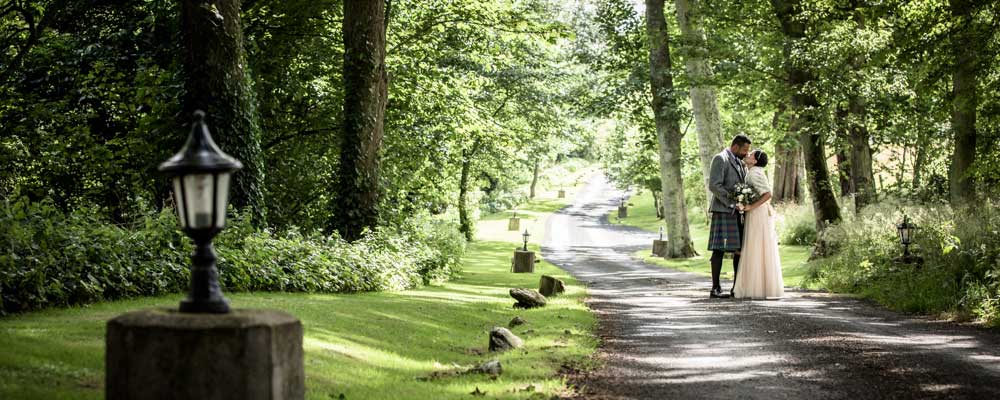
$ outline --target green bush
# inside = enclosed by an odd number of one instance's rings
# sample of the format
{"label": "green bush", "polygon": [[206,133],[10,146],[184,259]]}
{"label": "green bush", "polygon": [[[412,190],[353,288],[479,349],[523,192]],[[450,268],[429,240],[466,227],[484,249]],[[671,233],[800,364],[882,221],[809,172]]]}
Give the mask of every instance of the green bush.
{"label": "green bush", "polygon": [[[49,202],[33,203],[21,198],[16,200],[4,199],[0,207],[0,313],[19,312],[47,307],[84,304],[105,300],[181,292],[188,288],[190,240],[178,230],[176,217],[171,210],[149,214],[134,226],[124,227],[105,223],[93,210],[81,209],[66,216]],[[460,272],[460,260],[464,251],[464,241],[454,226],[425,216],[413,217],[404,224],[371,232],[359,241],[350,244],[337,236],[303,235],[294,230],[279,235],[253,229],[246,218],[236,216],[215,242],[222,284],[226,291],[350,292],[406,289],[424,283],[440,282]]]}
{"label": "green bush", "polygon": [[816,241],[817,233],[813,211],[810,205],[806,204],[792,204],[777,205],[776,229],[778,232],[780,243],[787,245],[813,245]]}
{"label": "green bush", "polygon": [[[812,262],[813,273],[825,287],[835,291],[859,293],[896,309],[924,313],[953,313],[972,316],[991,325],[1000,325],[1000,222],[1000,209],[994,203],[983,203],[972,209],[956,211],[947,206],[910,206],[889,202],[866,208],[860,216],[847,216],[844,222],[830,228],[823,234],[830,256]],[[895,225],[901,221],[904,211],[920,227],[910,249],[924,259],[922,266],[896,262],[903,252]]]}

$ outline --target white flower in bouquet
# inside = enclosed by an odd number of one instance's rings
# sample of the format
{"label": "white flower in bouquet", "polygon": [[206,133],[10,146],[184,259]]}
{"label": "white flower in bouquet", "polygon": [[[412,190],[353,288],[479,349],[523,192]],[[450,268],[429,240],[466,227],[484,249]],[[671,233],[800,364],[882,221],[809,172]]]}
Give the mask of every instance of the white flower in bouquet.
{"label": "white flower in bouquet", "polygon": [[759,198],[759,195],[751,185],[744,183],[738,183],[730,194],[730,199],[740,204],[747,205],[751,204]]}

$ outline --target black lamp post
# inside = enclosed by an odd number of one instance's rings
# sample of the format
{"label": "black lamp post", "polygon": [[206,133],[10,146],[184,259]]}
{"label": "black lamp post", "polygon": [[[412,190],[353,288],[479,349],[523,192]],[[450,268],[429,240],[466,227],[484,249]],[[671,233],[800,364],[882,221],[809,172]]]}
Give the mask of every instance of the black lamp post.
{"label": "black lamp post", "polygon": [[523,247],[523,251],[527,251],[527,248],[528,238],[531,236],[527,229],[526,229],[522,235],[523,239],[523,243],[524,243]]}
{"label": "black lamp post", "polygon": [[199,110],[195,112],[190,136],[181,150],[159,166],[159,170],[172,179],[174,197],[182,230],[195,242],[196,248],[192,256],[191,285],[188,297],[180,303],[180,311],[187,313],[229,313],[229,306],[220,289],[212,239],[225,227],[225,222],[231,174],[242,168],[241,162],[221,151],[212,139],[205,121],[205,113]]}
{"label": "black lamp post", "polygon": [[917,226],[909,222],[908,216],[904,215],[903,222],[897,225],[897,228],[901,244],[904,246],[904,253],[903,258],[907,260],[911,259],[911,255],[909,252],[908,248],[912,241],[912,237],[917,227]]}
{"label": "black lamp post", "polygon": [[661,227],[659,227],[659,240],[662,241],[663,241],[663,233],[664,229],[661,225]]}

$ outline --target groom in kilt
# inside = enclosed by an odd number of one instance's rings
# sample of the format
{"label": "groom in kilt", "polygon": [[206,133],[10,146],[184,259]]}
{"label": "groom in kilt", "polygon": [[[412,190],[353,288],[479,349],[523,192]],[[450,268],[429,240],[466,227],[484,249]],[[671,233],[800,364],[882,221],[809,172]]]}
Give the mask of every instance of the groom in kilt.
{"label": "groom in kilt", "polygon": [[738,183],[745,183],[747,170],[742,160],[750,151],[752,142],[747,136],[740,134],[732,140],[730,148],[725,149],[713,158],[709,178],[709,188],[713,195],[710,208],[711,223],[707,249],[713,252],[711,258],[712,281],[711,298],[727,298],[732,296],[732,291],[728,294],[723,294],[720,282],[720,277],[724,255],[728,252],[734,253],[733,261],[734,277],[737,272],[740,259],[740,251],[742,247],[744,226],[736,203],[729,198]]}

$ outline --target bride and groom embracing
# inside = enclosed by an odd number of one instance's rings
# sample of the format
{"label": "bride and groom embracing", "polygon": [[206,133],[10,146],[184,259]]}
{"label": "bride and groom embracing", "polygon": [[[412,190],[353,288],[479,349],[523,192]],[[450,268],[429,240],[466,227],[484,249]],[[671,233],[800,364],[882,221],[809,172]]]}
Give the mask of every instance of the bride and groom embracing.
{"label": "bride and groom embracing", "polygon": [[[771,188],[764,170],[768,161],[767,154],[760,150],[751,150],[751,140],[741,133],[732,140],[731,145],[713,158],[708,185],[713,195],[711,206],[711,223],[708,248],[712,253],[711,259],[712,281],[711,298],[726,298],[730,297],[760,299],[780,297],[784,294],[783,281],[774,222],[775,213],[770,204]],[[720,274],[725,253],[733,253],[734,285],[729,294],[723,293],[720,283]]]}

